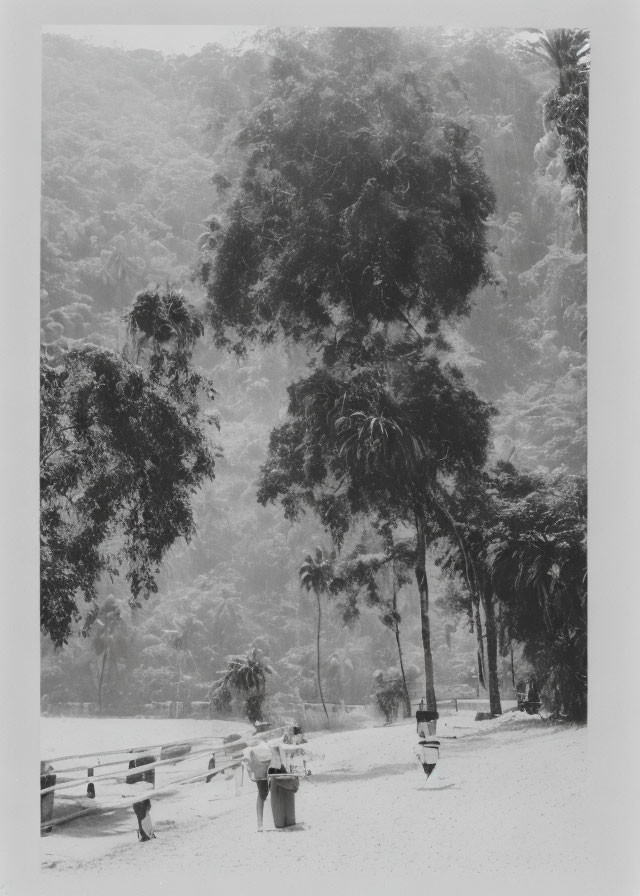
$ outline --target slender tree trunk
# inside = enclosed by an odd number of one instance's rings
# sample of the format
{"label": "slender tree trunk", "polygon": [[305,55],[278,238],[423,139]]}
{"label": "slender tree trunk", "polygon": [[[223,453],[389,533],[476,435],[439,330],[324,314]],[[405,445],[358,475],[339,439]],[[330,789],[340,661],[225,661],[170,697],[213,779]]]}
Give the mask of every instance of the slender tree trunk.
{"label": "slender tree trunk", "polygon": [[487,680],[483,630],[482,622],[480,612],[480,598],[474,595],[472,599],[474,607],[474,617],[476,633],[478,658],[478,697],[479,695],[479,688],[482,680],[485,690],[487,686]]}
{"label": "slender tree trunk", "polygon": [[193,666],[196,676],[200,677],[199,676],[199,673],[197,665],[194,657],[190,649],[187,651],[192,662]]}
{"label": "slender tree trunk", "polygon": [[108,649],[106,649],[103,656],[103,660],[100,674],[98,687],[98,691],[99,713],[102,714],[102,692],[104,676],[108,653]]}
{"label": "slender tree trunk", "polygon": [[321,664],[320,659],[320,643],[321,621],[321,605],[320,594],[316,593],[318,608],[317,642],[317,675],[318,689],[320,698],[330,727],[330,720],[324,699],[321,684],[321,675],[320,668]]}
{"label": "slender tree trunk", "polygon": [[297,613],[296,636],[296,646],[300,647],[302,640],[302,589],[300,589],[300,593],[298,597]]}
{"label": "slender tree trunk", "polygon": [[400,635],[398,626],[396,624],[395,629],[395,635],[398,649],[399,661],[403,683],[405,699],[405,715],[408,719],[412,715],[410,698],[404,670],[402,652],[400,640]]}
{"label": "slender tree trunk", "polygon": [[177,666],[178,678],[176,686],[176,702],[180,702],[181,700],[182,671],[182,666],[179,652],[177,658]]}
{"label": "slender tree trunk", "polygon": [[[399,627],[396,621],[394,628],[394,632],[397,644],[400,668],[403,682],[405,701],[405,715],[408,719],[412,715],[410,698],[404,669]],[[395,564],[392,562],[392,604],[394,613],[397,613],[397,594],[395,572]]]}
{"label": "slender tree trunk", "polygon": [[498,643],[493,594],[490,589],[486,589],[484,593],[485,627],[486,631],[487,649],[488,683],[490,706],[490,713],[498,715],[502,714],[500,696],[498,674]]}
{"label": "slender tree trunk", "polygon": [[424,516],[421,508],[416,508],[415,514],[417,538],[416,543],[416,565],[415,572],[419,593],[422,637],[425,673],[425,685],[426,707],[427,711],[437,712],[437,704],[434,685],[433,663],[430,640],[429,595],[428,584],[426,572],[426,536]]}

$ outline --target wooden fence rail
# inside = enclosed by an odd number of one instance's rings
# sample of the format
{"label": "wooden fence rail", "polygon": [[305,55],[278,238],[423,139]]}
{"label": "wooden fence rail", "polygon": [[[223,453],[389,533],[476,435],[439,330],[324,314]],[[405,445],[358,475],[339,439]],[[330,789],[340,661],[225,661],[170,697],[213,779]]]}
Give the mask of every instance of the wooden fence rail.
{"label": "wooden fence rail", "polygon": [[148,746],[125,748],[110,750],[100,750],[88,753],[80,754],[70,754],[66,756],[57,757],[41,760],[47,763],[66,761],[74,759],[93,758],[100,756],[125,755],[161,749],[163,747],[179,746],[185,743],[195,743],[214,740],[219,741],[224,741],[224,736],[207,736],[202,737],[187,739],[161,744],[155,743]]}
{"label": "wooden fence rail", "polygon": [[160,793],[168,791],[177,786],[216,776],[231,769],[235,769],[241,766],[241,761],[233,761],[226,766],[189,776],[170,782],[149,792],[147,797],[140,793],[134,796],[125,798],[120,802],[102,806],[87,806],[80,810],[41,823],[40,828],[44,830],[62,823],[73,820],[89,813],[96,814],[112,811],[117,808],[128,808],[146,798],[156,797]]}
{"label": "wooden fence rail", "polygon": [[[119,755],[128,756],[185,745],[199,744],[207,740],[224,741],[216,746],[172,757],[138,765],[133,768],[128,767],[129,757],[107,763],[111,766],[127,763],[127,768],[119,772],[108,772],[96,775],[87,770],[86,776],[64,781],[41,789],[41,798],[54,792],[94,783],[101,780],[122,780],[134,774],[142,774],[153,769],[181,763],[207,756],[213,757],[214,761],[229,758],[229,762],[171,781],[147,792],[153,796],[184,784],[212,778],[220,774],[242,766],[239,753],[247,747],[264,740],[275,740],[285,735],[289,725],[259,733],[250,733],[233,740],[219,737],[187,739],[149,747],[136,747],[125,750],[103,751],[52,758],[41,762],[41,775],[56,773],[55,767],[44,771],[50,764],[71,759],[88,758],[94,759],[101,755]],[[133,805],[141,800],[142,796],[138,794],[117,805],[84,807],[76,812],[41,822],[41,830],[47,830],[56,825],[89,814],[111,811],[117,807]],[[63,774],[72,770],[62,769]],[[82,770],[83,766],[73,770]]]}
{"label": "wooden fence rail", "polygon": [[94,783],[98,781],[107,779],[116,780],[130,776],[133,774],[143,773],[156,768],[175,764],[205,755],[209,755],[216,751],[208,750],[201,750],[181,757],[165,759],[139,765],[134,769],[128,768],[119,773],[113,772],[109,772],[102,774],[95,774],[89,777],[78,778],[70,781],[66,781],[41,789],[41,795],[57,790],[67,789],[90,782]]}

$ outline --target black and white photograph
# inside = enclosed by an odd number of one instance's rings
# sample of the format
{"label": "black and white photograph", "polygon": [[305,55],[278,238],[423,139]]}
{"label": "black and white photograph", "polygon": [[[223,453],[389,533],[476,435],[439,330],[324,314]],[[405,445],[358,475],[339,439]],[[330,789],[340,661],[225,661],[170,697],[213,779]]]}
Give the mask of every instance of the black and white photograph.
{"label": "black and white photograph", "polygon": [[[603,250],[592,193],[590,104],[600,59],[589,15],[546,23],[533,9],[518,24],[376,22],[311,24],[223,24],[41,24],[39,51],[40,128],[37,223],[39,296],[22,298],[39,318],[38,446],[33,584],[28,589],[38,695],[28,769],[39,752],[40,815],[32,814],[41,892],[133,873],[138,882],[194,876],[211,882],[257,876],[268,886],[303,873],[382,882],[462,871],[521,879],[520,895],[542,877],[551,892],[604,892],[608,807],[614,789],[640,798],[615,758],[629,755],[627,714],[634,716],[638,675],[608,683],[603,714],[600,680],[591,668],[595,619],[612,647],[625,622],[622,602],[607,607],[600,561],[593,586],[592,484],[594,465],[592,402],[601,392],[591,350],[593,321],[615,312],[615,293],[601,294]],[[607,465],[623,464],[631,444],[607,429]],[[611,893],[636,893],[629,855]],[[620,857],[632,831],[620,802]]]}

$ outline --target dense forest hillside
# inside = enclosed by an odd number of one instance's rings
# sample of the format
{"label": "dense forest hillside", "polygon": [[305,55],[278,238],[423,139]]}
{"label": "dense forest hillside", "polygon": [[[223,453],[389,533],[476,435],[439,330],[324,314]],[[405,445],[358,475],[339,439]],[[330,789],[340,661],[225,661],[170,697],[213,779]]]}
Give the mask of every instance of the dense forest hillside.
{"label": "dense forest hillside", "polygon": [[[268,35],[239,52],[210,44],[191,57],[93,47],[62,36],[43,36],[41,318],[43,358],[53,369],[72,350],[91,345],[133,357],[126,313],[137,294],[150,289],[175,289],[206,319],[206,266],[219,249],[219,232],[226,232],[253,147],[239,137],[269,94],[276,45]],[[300,587],[299,570],[318,546],[328,558],[336,545],[314,512],[287,519],[280,503],[257,503],[258,481],[268,453],[270,432],[287,421],[288,385],[301,380],[318,364],[318,346],[291,343],[278,335],[269,345],[251,344],[239,355],[224,350],[205,323],[204,336],[193,348],[193,365],[213,387],[215,476],[192,493],[194,532],[176,541],[159,567],[158,593],[132,607],[127,582],[112,571],[99,578],[93,628],[76,623],[64,647],[56,649],[46,633],[42,639],[42,690],[44,706],[66,701],[97,702],[112,713],[135,710],[156,700],[208,700],[230,657],[256,648],[272,670],[267,681],[268,700],[318,700],[315,592]],[[486,229],[491,275],[472,291],[469,314],[442,321],[443,357],[456,364],[479,397],[495,406],[487,463],[513,464],[534,482],[559,483],[586,472],[586,245],[563,155],[563,143],[543,106],[558,77],[552,65],[508,31],[469,31],[404,34],[392,62],[431,82],[433,108],[459,122],[470,135],[496,198]],[[350,621],[342,592],[323,596],[321,677],[326,701],[368,703],[379,681],[399,678],[399,645],[411,696],[425,693],[415,577],[383,575]],[[478,614],[438,532],[428,555],[434,676],[439,698],[475,695],[478,684]],[[504,697],[530,667],[522,654],[526,639],[506,610],[497,610],[500,644],[497,677]],[[364,515],[353,522],[335,559],[382,551],[380,533]],[[395,602],[391,617],[379,591]]]}

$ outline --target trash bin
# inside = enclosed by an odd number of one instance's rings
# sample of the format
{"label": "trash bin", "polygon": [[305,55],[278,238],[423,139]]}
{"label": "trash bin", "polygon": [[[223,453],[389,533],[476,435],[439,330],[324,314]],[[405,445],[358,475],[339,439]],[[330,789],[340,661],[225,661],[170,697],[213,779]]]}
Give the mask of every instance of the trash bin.
{"label": "trash bin", "polygon": [[[41,824],[51,821],[53,814],[55,790],[41,796]],[[57,776],[53,771],[53,767],[41,761],[40,768],[40,790],[56,785]],[[50,832],[52,828],[48,827],[45,832]]]}
{"label": "trash bin", "polygon": [[299,776],[283,773],[269,775],[272,813],[275,827],[280,828],[296,825],[295,810],[295,795],[299,786]]}

